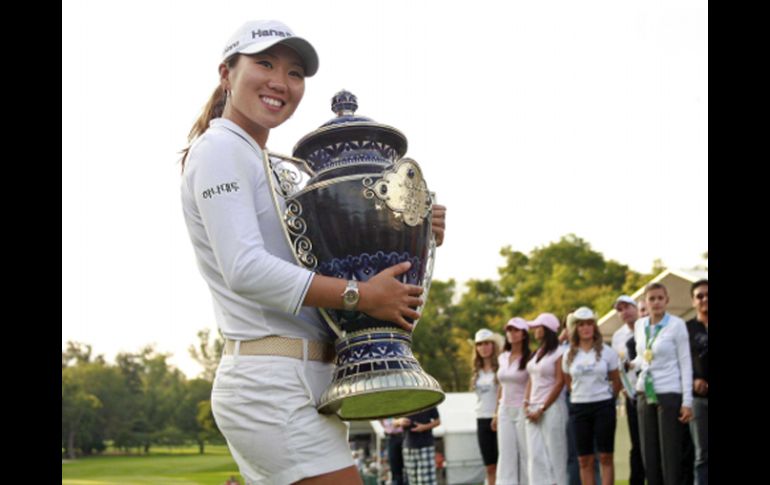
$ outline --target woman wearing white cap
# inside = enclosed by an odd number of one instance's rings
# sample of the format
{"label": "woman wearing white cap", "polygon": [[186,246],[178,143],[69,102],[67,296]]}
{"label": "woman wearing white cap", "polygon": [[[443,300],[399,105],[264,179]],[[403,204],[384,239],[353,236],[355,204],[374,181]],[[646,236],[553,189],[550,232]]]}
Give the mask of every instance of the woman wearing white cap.
{"label": "woman wearing white cap", "polygon": [[508,321],[505,327],[506,342],[502,352],[498,358],[498,370],[497,375],[500,386],[496,416],[492,423],[497,430],[499,455],[497,467],[497,485],[527,485],[527,453],[525,431],[524,397],[528,380],[526,365],[531,354],[527,322],[523,318],[515,317]]}
{"label": "woman wearing white cap", "polygon": [[476,414],[477,418],[477,437],[483,461],[486,469],[487,481],[488,485],[494,485],[496,480],[496,469],[498,457],[497,435],[492,425],[497,403],[498,385],[496,374],[498,367],[498,355],[501,350],[503,340],[502,336],[487,329],[479,329],[475,335],[475,346],[473,364],[473,373],[471,379],[471,389],[475,391],[477,398]]}
{"label": "woman wearing white cap", "polygon": [[535,320],[528,322],[529,327],[534,329],[534,336],[540,345],[526,366],[529,376],[524,402],[527,418],[525,426],[528,458],[528,476],[530,485],[567,485],[567,408],[563,392],[564,378],[561,361],[564,347],[559,346],[557,334],[559,326],[559,319],[551,313],[541,313]]}
{"label": "woman wearing white cap", "polygon": [[632,365],[640,371],[636,384],[640,439],[646,477],[649,485],[677,485],[682,479],[682,456],[685,425],[692,419],[693,387],[693,374],[688,331],[684,320],[665,312],[669,299],[666,287],[660,283],[650,283],[645,288],[644,299],[648,306],[649,316],[636,321],[634,330],[636,343],[637,356]]}
{"label": "woman wearing white cap", "polygon": [[583,485],[594,485],[594,450],[598,451],[600,464],[602,485],[611,485],[614,481],[614,469],[613,458],[616,421],[615,398],[621,387],[618,369],[618,355],[613,349],[603,343],[601,334],[596,323],[597,317],[589,307],[579,307],[568,321],[570,336],[570,347],[563,359],[562,365],[571,398],[570,417],[574,422],[575,434],[581,481]]}
{"label": "woman wearing white cap", "polygon": [[[346,425],[337,417],[317,413],[316,400],[331,381],[333,352],[330,333],[313,307],[342,309],[346,280],[317,275],[296,265],[269,192],[264,151],[270,130],[284,123],[294,112],[304,95],[305,79],[317,73],[318,57],[313,46],[279,21],[254,21],[245,23],[225,45],[218,68],[220,82],[190,132],[190,146],[184,150],[182,192],[184,216],[200,270],[212,293],[218,325],[226,344],[212,389],[212,411],[247,484],[322,483],[361,483],[348,446]],[[421,304],[421,287],[401,283],[393,277],[406,271],[410,263],[400,263],[359,284],[356,309],[411,330],[406,318],[420,317],[412,308]],[[439,244],[443,238],[443,207],[434,212],[433,228]]]}

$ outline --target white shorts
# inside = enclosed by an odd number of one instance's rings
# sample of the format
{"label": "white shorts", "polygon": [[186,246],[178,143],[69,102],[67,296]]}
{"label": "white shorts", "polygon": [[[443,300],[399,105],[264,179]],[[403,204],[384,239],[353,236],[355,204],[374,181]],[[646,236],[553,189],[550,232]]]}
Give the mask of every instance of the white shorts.
{"label": "white shorts", "polygon": [[262,356],[224,355],[217,370],[212,392],[212,411],[217,424],[227,441],[232,455],[248,485],[281,485],[352,466],[353,461],[348,442],[348,426],[335,415],[321,415],[316,408],[318,400],[332,379],[333,364],[276,356]]}

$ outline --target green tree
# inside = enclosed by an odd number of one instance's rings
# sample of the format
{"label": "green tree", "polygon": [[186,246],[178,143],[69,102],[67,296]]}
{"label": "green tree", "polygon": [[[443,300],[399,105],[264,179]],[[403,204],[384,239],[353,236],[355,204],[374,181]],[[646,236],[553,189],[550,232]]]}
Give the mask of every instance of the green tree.
{"label": "green tree", "polygon": [[87,389],[87,383],[82,366],[68,367],[62,370],[62,445],[70,459],[76,459],[76,449],[82,448],[83,444],[92,433],[95,425],[98,421],[98,412],[102,405],[101,401]]}
{"label": "green tree", "polygon": [[[453,313],[453,326],[465,329],[468,335],[472,337],[479,328],[487,328],[501,333],[504,324],[503,317],[503,308],[508,301],[501,291],[498,281],[490,280],[469,280],[466,284],[467,290],[463,294]],[[467,357],[472,358],[473,348]]]}
{"label": "green tree", "polygon": [[414,331],[412,349],[423,369],[437,379],[445,391],[458,391],[466,388],[470,373],[467,355],[467,348],[469,335],[467,330],[453,325],[455,308],[452,303],[455,287],[455,281],[451,279],[447,282],[433,280],[424,311]]}
{"label": "green tree", "polygon": [[589,243],[573,234],[568,234],[558,241],[535,249],[528,256],[507,246],[500,251],[506,261],[499,269],[501,294],[510,297],[504,308],[505,317],[516,316],[531,318],[544,311],[552,312],[563,319],[567,313],[582,305],[586,305],[601,313],[610,310],[615,297],[622,292],[627,281],[640,276],[627,266],[614,261],[606,261],[602,254],[592,249]]}
{"label": "green tree", "polygon": [[[185,439],[194,440],[198,445],[200,454],[205,453],[205,442],[218,438],[219,431],[214,424],[213,416],[200,415],[201,404],[210,402],[212,383],[204,379],[192,379],[185,383],[185,393],[176,414],[176,426],[183,434]],[[210,403],[207,408],[210,415]]]}
{"label": "green tree", "polygon": [[188,348],[191,357],[203,367],[203,371],[200,377],[211,382],[213,382],[217,367],[221,358],[224,346],[224,340],[221,336],[217,336],[212,343],[210,340],[210,329],[199,330],[197,334],[199,341],[197,347],[193,345]]}
{"label": "green tree", "polygon": [[92,359],[92,346],[90,345],[78,342],[68,341],[66,350],[62,352],[62,368],[72,365],[94,362],[105,363],[103,355],[98,355]]}
{"label": "green tree", "polygon": [[157,353],[152,346],[147,346],[141,353],[143,371],[141,376],[143,396],[141,409],[140,430],[141,439],[144,452],[148,453],[152,444],[169,440],[168,434],[177,432],[169,426],[175,418],[179,403],[184,395],[184,375],[177,369],[168,365],[167,360],[170,354]]}

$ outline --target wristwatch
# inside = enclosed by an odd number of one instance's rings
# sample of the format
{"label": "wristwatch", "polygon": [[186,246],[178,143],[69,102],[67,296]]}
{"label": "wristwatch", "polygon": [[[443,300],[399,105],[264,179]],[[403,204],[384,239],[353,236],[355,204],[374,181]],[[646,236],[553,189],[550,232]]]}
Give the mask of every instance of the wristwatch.
{"label": "wristwatch", "polygon": [[349,311],[355,311],[360,299],[360,295],[357,281],[353,280],[348,280],[347,285],[343,293],[342,292],[343,306],[344,310]]}

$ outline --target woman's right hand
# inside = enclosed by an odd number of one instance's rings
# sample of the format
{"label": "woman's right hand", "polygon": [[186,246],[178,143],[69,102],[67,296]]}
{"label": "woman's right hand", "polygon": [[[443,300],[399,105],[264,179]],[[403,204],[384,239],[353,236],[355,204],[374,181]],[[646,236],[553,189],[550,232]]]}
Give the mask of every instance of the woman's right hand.
{"label": "woman's right hand", "polygon": [[496,432],[497,430],[497,414],[495,414],[495,415],[492,419],[490,425],[491,430]]}
{"label": "woman's right hand", "polygon": [[358,310],[374,318],[394,323],[405,330],[412,331],[414,325],[407,323],[406,318],[416,320],[420,318],[420,313],[413,309],[419,307],[424,302],[420,296],[424,289],[420,286],[402,283],[395,278],[405,272],[411,267],[411,263],[406,261],[385,269],[367,281],[359,283],[360,298]]}

